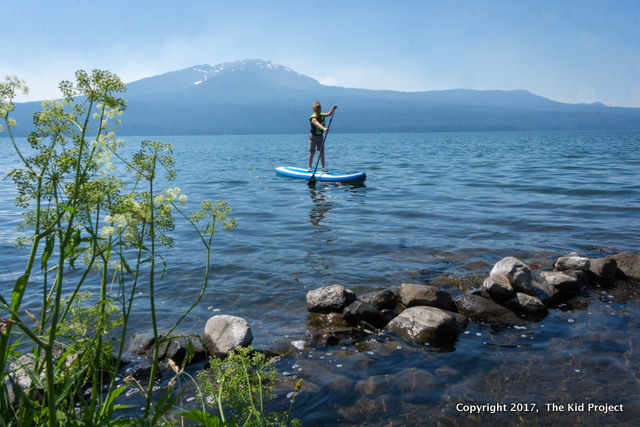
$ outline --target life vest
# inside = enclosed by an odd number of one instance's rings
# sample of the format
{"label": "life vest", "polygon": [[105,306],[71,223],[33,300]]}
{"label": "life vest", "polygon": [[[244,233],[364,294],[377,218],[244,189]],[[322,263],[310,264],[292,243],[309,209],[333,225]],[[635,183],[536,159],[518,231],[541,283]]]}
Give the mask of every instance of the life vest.
{"label": "life vest", "polygon": [[315,114],[311,115],[309,119],[311,127],[310,131],[312,135],[322,135],[324,131],[316,126],[313,122],[313,118],[316,118],[320,124],[324,127],[325,127],[325,116],[322,114],[317,115],[319,114],[313,113]]}

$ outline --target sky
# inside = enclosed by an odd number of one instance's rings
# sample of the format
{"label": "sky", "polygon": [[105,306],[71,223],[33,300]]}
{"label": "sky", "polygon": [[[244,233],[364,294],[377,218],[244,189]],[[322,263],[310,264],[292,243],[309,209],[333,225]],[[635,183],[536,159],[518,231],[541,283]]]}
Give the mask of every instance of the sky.
{"label": "sky", "polygon": [[525,90],[556,101],[571,103],[601,102],[609,106],[640,107],[640,0],[412,0],[271,1],[187,0],[182,1],[94,0],[2,0],[0,19],[0,76],[15,75],[26,80],[31,94],[17,98],[16,102],[59,98],[58,83],[63,80],[73,80],[76,70],[106,69],[118,75],[125,83],[202,64],[216,64],[247,59],[270,60],[328,85],[379,90],[426,91],[463,88],[481,90]]}

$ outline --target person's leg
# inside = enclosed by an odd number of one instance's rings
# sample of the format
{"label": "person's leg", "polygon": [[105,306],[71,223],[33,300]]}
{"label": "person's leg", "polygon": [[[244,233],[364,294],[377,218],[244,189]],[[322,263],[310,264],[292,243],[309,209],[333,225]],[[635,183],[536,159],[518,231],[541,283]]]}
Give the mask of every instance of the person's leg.
{"label": "person's leg", "polygon": [[325,154],[323,149],[320,155],[322,167],[323,172],[324,171],[326,171],[325,164]]}
{"label": "person's leg", "polygon": [[312,170],[312,166],[314,154],[315,153],[314,151],[310,151],[309,153],[308,166],[308,170],[310,171]]}
{"label": "person's leg", "polygon": [[314,141],[312,136],[310,136],[309,141],[309,153],[308,166],[308,170],[311,171],[312,169],[313,159],[315,152],[315,141]]}

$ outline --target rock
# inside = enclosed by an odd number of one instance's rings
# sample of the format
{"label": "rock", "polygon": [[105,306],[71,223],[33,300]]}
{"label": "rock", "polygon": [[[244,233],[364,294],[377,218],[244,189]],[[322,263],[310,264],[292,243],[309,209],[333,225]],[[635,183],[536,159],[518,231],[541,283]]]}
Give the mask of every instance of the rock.
{"label": "rock", "polygon": [[[139,363],[132,364],[125,369],[125,375],[133,378],[139,381],[144,382],[148,382],[151,374],[152,368],[151,362],[145,360]],[[161,378],[161,374],[159,370],[156,370],[155,377],[156,380]]]}
{"label": "rock", "polygon": [[[334,345],[338,345],[340,342],[340,337],[335,333],[331,331],[323,330],[315,330],[317,331],[312,331],[310,335],[310,339],[313,344],[320,345],[325,347]],[[350,330],[349,328],[347,335],[350,336]]]}
{"label": "rock", "polygon": [[457,381],[463,378],[463,374],[457,370],[448,366],[444,365],[437,368],[435,372],[436,377],[442,380],[442,382],[450,382]]}
{"label": "rock", "polygon": [[500,274],[496,274],[485,279],[481,287],[490,295],[492,299],[498,302],[502,302],[507,300],[513,297],[515,293],[514,289],[509,282],[508,278]]}
{"label": "rock", "polygon": [[581,287],[589,283],[591,277],[590,272],[585,271],[576,269],[572,270],[568,270],[563,273],[575,279],[577,284],[568,290],[570,292],[575,292],[579,291]]}
{"label": "rock", "polygon": [[165,358],[174,360],[172,361],[180,366],[189,352],[189,345],[191,344],[193,353],[189,362],[190,363],[196,363],[206,359],[206,352],[200,340],[195,337],[189,337],[179,336],[181,337],[176,337],[169,341],[167,349],[166,348]]}
{"label": "rock", "polygon": [[[355,384],[353,380],[345,376],[337,374],[327,368],[317,360],[313,359],[302,358],[297,360],[292,368],[295,374],[305,379],[303,384],[308,381],[319,386],[323,395],[330,394],[333,398],[342,399],[352,397]],[[348,375],[353,375],[353,373],[345,372]]]}
{"label": "rock", "polygon": [[384,326],[382,318],[378,309],[373,304],[360,300],[356,300],[343,309],[343,316],[346,321],[352,324],[357,324],[360,322],[364,321],[377,328]]}
{"label": "rock", "polygon": [[355,301],[356,297],[354,293],[338,284],[322,287],[308,292],[306,298],[306,303],[308,311],[325,313],[332,312],[341,312],[346,306]]}
{"label": "rock", "polygon": [[362,394],[367,395],[373,395],[371,394],[379,395],[384,393],[390,391],[393,385],[394,379],[392,375],[379,375],[377,376],[372,376],[361,380],[356,383],[356,390]]}
{"label": "rock", "polygon": [[[34,370],[35,366],[35,355],[28,353],[22,355],[9,365],[9,372],[11,372],[16,385],[25,391],[29,390],[33,385],[33,381],[29,372]],[[41,397],[43,393],[43,388],[39,386],[36,386],[35,393],[38,397]],[[46,382],[44,369],[39,375],[43,383]]]}
{"label": "rock", "polygon": [[435,385],[434,375],[422,369],[416,368],[407,368],[394,376],[395,385],[399,392],[404,395],[405,399],[421,400],[424,401],[424,396],[433,391],[434,383]]}
{"label": "rock", "polygon": [[483,288],[477,288],[467,291],[466,293],[470,295],[476,295],[489,299],[493,299],[491,295]]}
{"label": "rock", "polygon": [[450,311],[455,311],[455,305],[449,293],[433,286],[416,284],[404,283],[399,287],[398,294],[398,300],[404,307],[425,306],[435,307]]}
{"label": "rock", "polygon": [[463,295],[454,300],[459,313],[467,317],[473,321],[488,323],[511,324],[521,324],[525,322],[514,313],[506,308],[491,300],[475,295]]}
{"label": "rock", "polygon": [[380,311],[380,317],[381,315],[383,325],[387,324],[397,316],[397,314],[395,310],[389,309],[385,309]]}
{"label": "rock", "polygon": [[490,276],[505,276],[515,291],[532,295],[536,292],[532,284],[531,268],[514,257],[506,257],[496,263],[490,273]]}
{"label": "rock", "polygon": [[534,280],[532,284],[536,290],[535,295],[533,295],[537,298],[547,306],[553,306],[560,303],[560,292],[557,288],[553,286],[548,284],[540,283]]}
{"label": "rock", "polygon": [[397,295],[391,290],[386,288],[386,290],[364,294],[357,298],[362,301],[367,302],[373,305],[380,311],[385,309],[389,309],[393,310],[396,306],[396,301]]}
{"label": "rock", "polygon": [[423,306],[416,306],[407,309],[390,322],[387,326],[389,330],[398,334],[408,341],[419,344],[423,344],[429,340],[442,341],[447,341],[454,340],[466,327],[468,323],[468,319],[462,315],[435,307]]}
{"label": "rock", "polygon": [[152,331],[138,331],[133,334],[127,341],[125,346],[125,350],[135,355],[142,355],[146,356],[150,351],[153,352],[154,339],[154,335]]}
{"label": "rock", "polygon": [[639,282],[640,280],[640,254],[628,253],[621,253],[605,257],[616,261],[618,270],[623,273],[625,277],[621,277],[621,279],[627,278]]}
{"label": "rock", "polygon": [[537,298],[526,294],[516,293],[513,298],[504,303],[505,307],[517,313],[525,314],[544,315],[548,314],[548,308]]}
{"label": "rock", "polygon": [[603,285],[607,286],[611,286],[614,282],[617,269],[617,262],[614,258],[602,257],[604,258],[590,259],[590,265],[589,270],[592,275],[595,276],[596,280]]}
{"label": "rock", "polygon": [[210,318],[206,324],[203,336],[203,342],[207,349],[210,355],[221,357],[225,356],[231,351],[238,347],[251,345],[253,337],[249,324],[243,319],[239,317],[228,315],[218,315]]}
{"label": "rock", "polygon": [[[163,362],[170,357],[178,366],[182,363],[187,355],[190,341],[194,352],[190,363],[195,363],[206,359],[206,353],[200,341],[197,337],[189,336],[185,337],[175,333],[176,336],[169,340],[161,343],[158,350],[159,361]],[[125,345],[125,350],[134,355],[138,355],[143,356],[149,359],[153,357],[154,345],[154,335],[152,331],[140,331],[133,334],[127,341]],[[165,332],[163,331],[158,333],[158,339],[164,338]]]}
{"label": "rock", "polygon": [[291,345],[295,348],[299,350],[304,350],[305,345],[305,341],[303,340],[295,340],[291,342]]}
{"label": "rock", "polygon": [[349,326],[341,313],[337,313],[309,313],[307,320],[308,326],[311,328],[344,327]]}
{"label": "rock", "polygon": [[568,293],[578,291],[580,288],[581,284],[577,277],[572,276],[568,273],[560,272],[548,272],[536,270],[532,274],[535,282],[547,285],[551,285],[563,293]]}
{"label": "rock", "polygon": [[590,262],[589,258],[579,256],[578,254],[573,253],[561,257],[556,260],[554,264],[554,269],[558,271],[576,270],[589,271]]}

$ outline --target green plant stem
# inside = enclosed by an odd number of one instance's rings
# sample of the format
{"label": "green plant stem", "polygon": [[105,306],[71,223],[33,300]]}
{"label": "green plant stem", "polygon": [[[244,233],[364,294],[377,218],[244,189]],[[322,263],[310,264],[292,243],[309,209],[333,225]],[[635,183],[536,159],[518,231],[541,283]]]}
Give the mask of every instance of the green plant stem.
{"label": "green plant stem", "polygon": [[153,162],[149,178],[150,220],[151,257],[151,264],[149,280],[150,303],[150,307],[154,340],[154,348],[147,396],[145,405],[144,416],[145,420],[149,416],[149,412],[151,404],[153,388],[155,382],[156,366],[158,361],[159,349],[157,322],[155,310],[154,274],[155,268],[155,244],[154,211],[153,183],[154,181],[157,157],[154,152]]}

